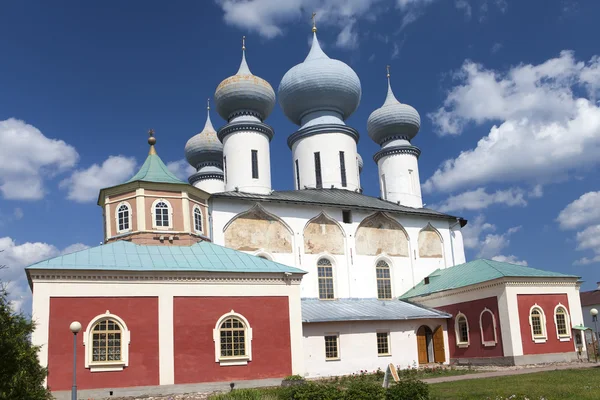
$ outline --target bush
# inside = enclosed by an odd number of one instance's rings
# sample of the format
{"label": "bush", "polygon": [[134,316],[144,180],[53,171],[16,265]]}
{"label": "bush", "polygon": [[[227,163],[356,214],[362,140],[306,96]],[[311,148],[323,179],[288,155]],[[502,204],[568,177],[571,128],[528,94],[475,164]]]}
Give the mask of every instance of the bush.
{"label": "bush", "polygon": [[291,400],[344,400],[343,394],[339,388],[331,384],[319,384],[311,382],[307,382],[306,384],[302,385],[289,387],[280,394],[280,399]]}
{"label": "bush", "polygon": [[398,382],[389,386],[386,393],[386,400],[429,400],[430,398],[429,388],[426,383],[423,382],[414,378],[407,378],[401,380]]}
{"label": "bush", "polygon": [[386,400],[385,391],[381,384],[377,382],[361,381],[357,381],[351,383],[345,391],[343,398],[345,400],[363,400],[367,399],[372,400]]}
{"label": "bush", "polygon": [[[211,400],[261,400],[265,399],[261,392],[255,389],[235,389],[230,392],[217,394],[210,397]],[[272,399],[277,399],[277,397],[273,395]]]}
{"label": "bush", "polygon": [[290,375],[284,378],[285,381],[297,381],[304,380],[304,378],[302,376],[298,375]]}

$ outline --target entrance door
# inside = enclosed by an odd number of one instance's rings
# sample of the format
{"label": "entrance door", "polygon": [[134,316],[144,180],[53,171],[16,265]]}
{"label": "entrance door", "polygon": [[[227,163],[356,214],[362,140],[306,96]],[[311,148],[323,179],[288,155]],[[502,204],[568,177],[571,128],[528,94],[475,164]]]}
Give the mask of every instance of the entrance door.
{"label": "entrance door", "polygon": [[431,358],[429,350],[429,345],[431,342],[431,337],[432,333],[430,328],[424,325],[417,330],[418,358],[419,364],[426,364],[430,362]]}
{"label": "entrance door", "polygon": [[433,337],[434,359],[435,363],[441,363],[445,362],[445,350],[443,333],[443,329],[441,325],[434,330]]}

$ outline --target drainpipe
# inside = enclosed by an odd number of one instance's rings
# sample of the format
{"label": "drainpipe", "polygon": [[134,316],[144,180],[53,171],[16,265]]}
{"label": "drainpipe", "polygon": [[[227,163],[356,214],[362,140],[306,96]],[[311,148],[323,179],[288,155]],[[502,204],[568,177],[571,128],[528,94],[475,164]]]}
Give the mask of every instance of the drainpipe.
{"label": "drainpipe", "polygon": [[458,218],[456,218],[456,222],[453,224],[449,226],[450,240],[451,248],[452,262],[452,266],[456,265],[455,260],[454,250],[453,237],[453,230],[452,230],[456,225],[460,224],[460,219]]}

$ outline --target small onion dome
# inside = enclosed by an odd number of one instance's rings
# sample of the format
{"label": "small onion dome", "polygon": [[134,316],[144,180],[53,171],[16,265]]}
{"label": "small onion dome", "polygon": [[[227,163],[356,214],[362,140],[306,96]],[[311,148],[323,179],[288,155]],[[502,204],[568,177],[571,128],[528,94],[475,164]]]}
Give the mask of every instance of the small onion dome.
{"label": "small onion dome", "polygon": [[302,118],[308,113],[318,111],[328,111],[338,113],[343,120],[347,119],[358,107],[361,97],[361,85],[357,74],[346,64],[338,60],[329,58],[320,47],[316,34],[316,29],[313,29],[313,39],[311,48],[307,57],[303,62],[291,68],[283,77],[278,90],[279,102],[286,116],[295,124],[302,125]]}
{"label": "small onion dome", "polygon": [[219,140],[216,132],[211,122],[210,115],[210,107],[208,107],[207,118],[204,129],[199,133],[189,139],[185,146],[185,155],[187,160],[190,165],[196,168],[200,163],[213,161],[214,162],[222,162],[223,152],[223,145]]}
{"label": "small onion dome", "polygon": [[395,97],[392,91],[388,72],[388,90],[386,99],[383,106],[372,112],[368,119],[367,126],[368,133],[372,140],[381,145],[385,142],[394,138],[410,140],[414,138],[420,129],[420,116],[416,109],[409,105],[401,103]]}
{"label": "small onion dome", "polygon": [[359,173],[361,173],[363,168],[364,164],[362,157],[358,152],[357,154],[357,158]]}
{"label": "small onion dome", "polygon": [[217,111],[221,117],[228,121],[239,113],[239,115],[248,114],[253,115],[262,121],[268,117],[272,111],[275,104],[275,94],[273,89],[267,81],[259,77],[252,74],[247,64],[245,57],[245,42],[243,46],[242,60],[239,69],[236,74],[222,81],[218,86],[215,93],[215,99]]}

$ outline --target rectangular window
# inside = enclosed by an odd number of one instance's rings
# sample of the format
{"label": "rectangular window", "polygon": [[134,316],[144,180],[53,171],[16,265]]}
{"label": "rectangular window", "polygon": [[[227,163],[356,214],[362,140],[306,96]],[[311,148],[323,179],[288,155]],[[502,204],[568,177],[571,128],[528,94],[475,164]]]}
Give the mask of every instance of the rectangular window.
{"label": "rectangular window", "polygon": [[339,152],[340,167],[341,177],[341,181],[342,187],[346,187],[347,185],[346,173],[345,162],[345,156],[343,151]]}
{"label": "rectangular window", "polygon": [[251,150],[252,162],[252,177],[253,179],[257,179],[259,178],[258,169],[258,154],[257,156],[258,151],[256,150]]}
{"label": "rectangular window", "polygon": [[315,152],[314,155],[315,172],[316,176],[316,188],[322,188],[322,182],[321,167],[320,152]]}
{"label": "rectangular window", "polygon": [[227,162],[226,157],[223,158],[224,174],[224,183],[227,184]]}
{"label": "rectangular window", "polygon": [[298,189],[300,189],[300,184],[299,167],[299,162],[297,158],[295,161],[296,175],[297,190]]}
{"label": "rectangular window", "polygon": [[344,210],[342,211],[343,221],[345,223],[352,223],[352,215],[350,210]]}
{"label": "rectangular window", "polygon": [[387,332],[377,332],[377,347],[378,355],[390,355],[389,346],[389,333]]}
{"label": "rectangular window", "polygon": [[325,335],[325,354],[327,360],[335,360],[339,359],[339,351],[338,347],[339,341],[339,337],[337,334]]}

